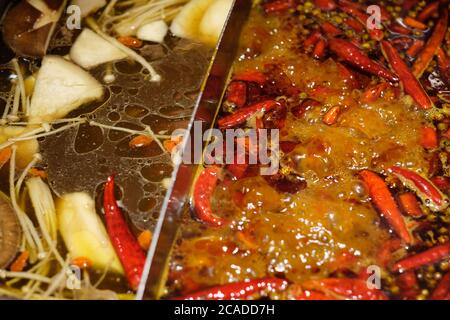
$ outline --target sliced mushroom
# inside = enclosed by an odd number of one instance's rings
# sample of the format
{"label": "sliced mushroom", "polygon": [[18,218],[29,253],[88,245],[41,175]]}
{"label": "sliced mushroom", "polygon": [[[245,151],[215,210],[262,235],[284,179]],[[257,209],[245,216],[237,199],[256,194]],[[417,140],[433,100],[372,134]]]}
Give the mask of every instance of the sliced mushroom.
{"label": "sliced mushroom", "polygon": [[0,194],[0,269],[7,267],[15,258],[19,250],[21,242],[22,236],[22,230],[17,217],[9,201],[3,194]]}
{"label": "sliced mushroom", "polygon": [[62,14],[64,1],[62,0],[22,0],[8,11],[3,22],[3,35],[5,43],[18,55],[29,57],[41,57],[45,55],[56,24]]}

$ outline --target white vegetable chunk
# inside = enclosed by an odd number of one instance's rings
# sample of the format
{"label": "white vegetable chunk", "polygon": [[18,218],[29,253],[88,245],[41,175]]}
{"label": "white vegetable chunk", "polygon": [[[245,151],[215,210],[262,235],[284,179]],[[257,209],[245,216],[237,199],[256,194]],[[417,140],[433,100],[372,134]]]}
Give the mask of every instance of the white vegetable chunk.
{"label": "white vegetable chunk", "polygon": [[202,36],[207,42],[212,43],[216,43],[220,37],[225,24],[227,18],[232,6],[233,0],[217,0],[209,6],[204,15],[200,23],[200,31]]}
{"label": "white vegetable chunk", "polygon": [[88,28],[85,28],[77,38],[70,51],[70,59],[85,69],[89,69],[105,63],[124,59],[128,56],[124,52],[113,45]]}
{"label": "white vegetable chunk", "polygon": [[162,43],[168,32],[168,27],[164,20],[160,20],[147,24],[146,24],[139,28],[137,32],[137,37],[142,40],[146,41],[150,41],[160,43]]}
{"label": "white vegetable chunk", "polygon": [[[39,142],[35,139],[30,139],[32,140],[22,141],[16,143],[17,148],[16,161],[16,165],[19,169],[23,169],[32,161],[35,154],[39,152]],[[33,130],[33,127],[9,126],[0,126],[0,144],[6,142],[8,139],[13,138],[25,133]]]}
{"label": "white vegetable chunk", "polygon": [[229,13],[232,6],[233,0],[191,0],[188,4],[184,6],[180,13],[176,16],[172,23],[170,30],[174,35],[179,37],[197,40],[204,42],[211,45],[215,45],[219,38]]}
{"label": "white vegetable chunk", "polygon": [[72,258],[85,257],[92,261],[93,267],[102,271],[106,269],[118,273],[123,274],[123,268],[113,248],[105,228],[95,209],[95,202],[87,193],[71,193],[63,196],[57,201],[56,208],[59,229],[66,246]]}
{"label": "white vegetable chunk", "polygon": [[106,5],[106,0],[74,0],[70,3],[73,5],[76,5],[80,7],[81,11],[81,16],[84,17],[88,16],[90,14],[95,12]]}
{"label": "white vegetable chunk", "polygon": [[50,121],[62,118],[72,111],[85,104],[102,98],[104,89],[101,84],[88,73],[76,65],[59,56],[45,56],[42,62],[42,65],[38,73],[30,106],[29,115],[30,122]]}
{"label": "white vegetable chunk", "polygon": [[203,16],[208,8],[215,0],[192,0],[184,6],[180,12],[174,19],[170,27],[170,31],[176,36],[183,38],[194,39],[198,39],[200,35],[199,25],[201,21]]}

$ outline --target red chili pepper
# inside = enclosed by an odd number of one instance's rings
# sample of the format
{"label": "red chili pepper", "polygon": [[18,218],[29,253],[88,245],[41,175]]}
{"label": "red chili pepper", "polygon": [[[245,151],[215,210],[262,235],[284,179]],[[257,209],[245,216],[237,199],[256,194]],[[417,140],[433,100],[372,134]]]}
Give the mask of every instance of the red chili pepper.
{"label": "red chili pepper", "polygon": [[398,82],[398,77],[379,63],[374,61],[367,56],[364,52],[353,44],[345,40],[336,38],[334,39],[330,39],[329,42],[330,49],[339,57],[344,60],[348,63],[358,68],[363,71],[370,73],[374,75],[379,76],[392,82]]}
{"label": "red chili pepper", "polygon": [[421,209],[418,201],[416,197],[413,193],[408,192],[400,195],[399,196],[399,201],[400,205],[406,215],[411,216],[411,217],[418,218],[423,216],[423,213]]}
{"label": "red chili pepper", "polygon": [[409,16],[406,16],[403,20],[404,23],[408,26],[412,28],[422,30],[426,30],[427,28],[427,26],[423,23]]}
{"label": "red chili pepper", "polygon": [[306,113],[307,112],[322,105],[319,101],[312,99],[305,99],[300,105],[294,106],[291,110],[291,112],[295,118],[302,119]]}
{"label": "red chili pepper", "polygon": [[389,84],[387,83],[382,83],[370,88],[364,92],[360,100],[364,103],[370,103],[374,102],[380,98],[385,90],[389,88]]}
{"label": "red chili pepper", "polygon": [[243,178],[244,177],[249,166],[248,164],[241,164],[233,163],[235,164],[230,164],[226,166],[226,169],[232,174],[234,178],[238,180]]}
{"label": "red chili pepper", "polygon": [[219,129],[225,129],[232,128],[245,122],[254,115],[259,112],[266,112],[271,110],[280,105],[277,101],[273,100],[267,100],[262,102],[256,103],[247,107],[239,109],[239,110],[232,114],[219,119],[218,123]]}
{"label": "red chili pepper", "polygon": [[246,104],[247,100],[247,85],[245,82],[241,81],[233,81],[228,85],[226,97],[226,102],[236,106],[236,107],[240,108],[242,107]]}
{"label": "red chili pepper", "polygon": [[360,33],[364,31],[364,27],[360,22],[353,18],[346,18],[344,22],[347,26],[354,30],[355,32]]}
{"label": "red chili pepper", "polygon": [[420,78],[428,67],[430,63],[440,47],[445,37],[447,31],[448,25],[448,9],[445,8],[439,19],[431,36],[423,49],[418,56],[412,68],[412,72],[415,77]]}
{"label": "red chili pepper", "polygon": [[379,29],[375,28],[376,29],[369,29],[368,32],[371,38],[372,39],[377,41],[381,41],[384,37],[384,33],[383,29]]}
{"label": "red chili pepper", "polygon": [[361,83],[360,82],[357,78],[354,72],[350,70],[342,64],[338,62],[336,64],[338,68],[340,75],[344,77],[346,83],[353,88],[359,88],[361,87]]}
{"label": "red chili pepper", "polygon": [[313,46],[314,45],[322,38],[322,34],[318,31],[315,31],[307,38],[306,39],[303,43],[305,47]]}
{"label": "red chili pepper", "polygon": [[437,50],[436,54],[438,63],[439,71],[441,76],[445,81],[450,82],[450,60],[447,55],[441,47]]}
{"label": "red chili pepper", "polygon": [[440,189],[445,191],[449,189],[450,189],[450,179],[446,177],[440,176],[436,176],[431,179],[432,183]]}
{"label": "red chili pepper", "polygon": [[321,10],[326,11],[331,11],[336,9],[337,5],[335,1],[333,0],[314,0],[314,2],[315,6]]}
{"label": "red chili pepper", "polygon": [[416,275],[414,271],[406,271],[398,276],[396,279],[396,283],[397,285],[400,289],[400,295],[402,299],[414,299],[414,301],[419,294],[419,287]]}
{"label": "red chili pepper", "polygon": [[145,252],[143,251],[138,242],[129,229],[120,209],[117,204],[114,193],[114,176],[110,176],[106,183],[104,193],[104,209],[106,225],[108,233],[114,248],[124,268],[127,279],[130,286],[133,290],[137,290],[141,278],[146,258]]}
{"label": "red chili pepper", "polygon": [[294,7],[295,5],[295,1],[293,0],[278,0],[264,4],[264,10],[267,14],[274,13],[278,13],[286,11]]}
{"label": "red chili pepper", "polygon": [[401,25],[397,24],[394,24],[389,27],[390,31],[404,35],[409,35],[413,32],[411,30]]}
{"label": "red chili pepper", "polygon": [[421,11],[417,17],[417,20],[421,22],[424,22],[438,11],[439,5],[439,1],[436,1],[429,4]]}
{"label": "red chili pepper", "polygon": [[323,119],[323,123],[330,126],[336,123],[339,115],[341,111],[341,109],[339,106],[335,106],[331,108],[330,108],[324,116]]}
{"label": "red chili pepper", "polygon": [[402,9],[402,10],[406,12],[411,10],[419,1],[420,0],[406,0],[403,2]]}
{"label": "red chili pepper", "polygon": [[359,173],[360,177],[362,178],[368,189],[372,202],[378,209],[383,217],[387,220],[389,224],[400,237],[404,241],[408,244],[413,242],[412,238],[407,228],[404,220],[396,203],[383,179],[375,173],[367,170],[365,170]]}
{"label": "red chili pepper", "polygon": [[266,82],[266,76],[261,72],[254,70],[246,70],[248,71],[241,72],[233,76],[233,80],[239,81],[254,82],[259,84],[262,85]]}
{"label": "red chili pepper", "polygon": [[193,197],[195,213],[198,219],[203,222],[211,226],[216,227],[220,227],[225,224],[225,220],[214,215],[212,210],[211,203],[211,199],[213,195],[221,170],[218,166],[212,166],[203,170],[199,176],[195,184],[193,193]]}
{"label": "red chili pepper", "polygon": [[417,56],[417,55],[420,51],[424,47],[425,43],[424,41],[416,39],[406,52],[409,57],[413,58]]}
{"label": "red chili pepper", "polygon": [[410,170],[395,166],[388,169],[395,175],[409,188],[416,192],[416,193],[423,203],[428,206],[431,210],[436,211],[441,211],[446,209],[449,205],[447,197],[430,181],[422,176]]}
{"label": "red chili pepper", "polygon": [[447,244],[439,245],[425,251],[401,260],[393,265],[392,271],[397,272],[401,272],[411,270],[430,264],[435,263],[449,256],[450,254],[450,245],[448,242]]}
{"label": "red chili pepper", "polygon": [[320,39],[317,43],[313,51],[313,57],[316,59],[322,59],[325,55],[325,51],[327,43],[326,43],[325,39]]}
{"label": "red chili pepper", "polygon": [[412,97],[421,109],[430,109],[434,107],[434,104],[417,79],[411,72],[405,62],[401,58],[396,49],[387,41],[382,41],[381,44],[382,50],[385,56],[392,68],[398,75],[405,91],[408,94]]}
{"label": "red chili pepper", "polygon": [[392,258],[392,253],[398,250],[402,247],[402,242],[398,239],[391,239],[386,241],[380,247],[380,249],[377,255],[377,260],[380,265],[380,266],[385,267],[391,262]]}
{"label": "red chili pepper", "polygon": [[243,299],[252,295],[265,291],[281,291],[287,289],[287,281],[275,278],[263,278],[265,279],[260,279],[243,282],[233,283],[215,287],[202,291],[178,298],[175,300],[232,300]]}
{"label": "red chili pepper", "polygon": [[329,22],[327,21],[321,24],[321,26],[322,30],[329,36],[336,36],[342,34],[342,30],[337,27]]}
{"label": "red chili pepper", "polygon": [[420,131],[420,145],[426,149],[434,149],[438,148],[438,138],[437,133],[435,128],[429,127],[422,127]]}
{"label": "red chili pepper", "polygon": [[367,285],[367,281],[361,279],[341,278],[325,278],[327,279],[314,280],[310,280],[302,284],[302,287],[309,290],[313,290],[325,292],[325,293],[330,292],[349,299],[358,300],[387,300],[387,298],[381,290],[375,289],[369,289]]}
{"label": "red chili pepper", "polygon": [[449,300],[450,298],[450,272],[443,276],[443,277],[439,283],[433,291],[430,298],[433,300]]}

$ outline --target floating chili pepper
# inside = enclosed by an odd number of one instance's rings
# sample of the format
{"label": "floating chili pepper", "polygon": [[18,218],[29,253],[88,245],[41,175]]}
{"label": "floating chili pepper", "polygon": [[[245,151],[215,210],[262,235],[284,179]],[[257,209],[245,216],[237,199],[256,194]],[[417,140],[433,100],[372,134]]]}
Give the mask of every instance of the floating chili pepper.
{"label": "floating chili pepper", "polygon": [[401,260],[395,263],[392,268],[392,271],[397,272],[405,272],[403,271],[413,270],[426,265],[438,262],[443,259],[450,255],[450,245],[448,242],[447,244],[439,245],[425,251]]}
{"label": "floating chili pepper", "polygon": [[74,259],[73,259],[70,264],[77,267],[81,269],[88,269],[92,268],[93,264],[92,260],[86,257],[78,257]]}
{"label": "floating chili pepper", "polygon": [[245,82],[241,81],[232,81],[228,86],[226,94],[226,102],[239,108],[243,107],[246,104],[247,100],[247,85]]}
{"label": "floating chili pepper", "polygon": [[400,205],[404,212],[405,213],[409,216],[416,218],[422,217],[423,213],[420,207],[420,205],[416,197],[413,193],[408,192],[400,195],[399,196],[399,201]]}
{"label": "floating chili pepper", "polygon": [[7,148],[3,148],[5,149],[0,150],[0,169],[9,161],[12,153],[12,149],[9,147]]}
{"label": "floating chili pepper", "polygon": [[259,84],[262,85],[266,82],[266,76],[261,72],[254,70],[248,70],[236,74],[233,76],[233,80],[239,81],[254,82]]}
{"label": "floating chili pepper", "polygon": [[[409,35],[413,32],[409,29],[399,24],[394,24],[389,27],[389,29],[392,33],[393,32],[408,36]],[[396,39],[393,39],[390,41],[394,40],[398,40]]]}
{"label": "floating chili pepper", "polygon": [[142,47],[143,43],[142,41],[136,38],[129,36],[119,36],[117,40],[124,45],[130,48],[134,48],[136,49]]}
{"label": "floating chili pepper", "polygon": [[368,89],[364,92],[360,100],[364,103],[370,103],[374,102],[380,98],[385,90],[389,88],[389,84],[387,83],[380,83],[375,86]]}
{"label": "floating chili pepper", "polygon": [[27,264],[29,257],[29,252],[26,250],[22,252],[21,253],[12,264],[11,263],[10,270],[13,272],[19,272],[23,271]]}
{"label": "floating chili pepper", "polygon": [[387,220],[389,224],[400,237],[404,241],[409,244],[413,241],[411,236],[406,226],[405,222],[395,201],[383,179],[375,173],[367,170],[358,173],[367,187],[373,204],[377,207],[383,217]]}
{"label": "floating chili pepper", "polygon": [[381,44],[382,50],[385,56],[392,68],[398,75],[403,85],[405,92],[411,96],[421,109],[430,109],[434,107],[434,104],[417,79],[411,72],[405,62],[401,58],[396,49],[387,41],[382,41]]}
{"label": "floating chili pepper", "polygon": [[194,207],[196,216],[199,220],[211,226],[216,227],[220,227],[225,224],[225,220],[214,215],[212,210],[211,203],[211,199],[212,197],[221,172],[220,168],[216,166],[211,166],[203,170],[199,176],[195,184],[193,194]]}
{"label": "floating chili pepper", "polygon": [[414,271],[410,270],[412,271],[407,271],[399,275],[396,279],[396,283],[397,285],[400,289],[400,296],[404,299],[414,299],[418,296],[419,292],[419,287],[418,283],[417,278]]}
{"label": "floating chili pepper", "polygon": [[355,31],[355,32],[360,33],[364,31],[364,26],[355,19],[353,18],[348,18],[344,20],[344,23],[349,27]]}
{"label": "floating chili pepper", "polygon": [[318,31],[314,31],[310,36],[308,36],[303,43],[305,47],[313,46],[314,45],[322,38],[322,34]]}
{"label": "floating chili pepper", "polygon": [[432,183],[436,186],[441,190],[446,190],[450,189],[450,179],[446,177],[442,176],[436,176],[431,179]]}
{"label": "floating chili pepper", "polygon": [[402,247],[402,242],[398,239],[391,239],[386,241],[381,245],[377,255],[377,262],[378,262],[380,266],[385,267],[391,262],[393,252],[394,252],[398,250]]}
{"label": "floating chili pepper", "polygon": [[417,55],[420,51],[424,47],[425,43],[424,41],[416,39],[406,52],[409,57],[413,58],[417,56]]}
{"label": "floating chili pepper", "polygon": [[408,26],[412,28],[419,29],[419,30],[423,30],[427,29],[427,26],[423,23],[411,17],[407,16],[402,21]]}
{"label": "floating chili pepper", "polygon": [[130,148],[135,149],[141,148],[143,147],[147,147],[152,144],[153,140],[152,138],[146,135],[139,135],[130,140],[129,144]]}
{"label": "floating chili pepper", "polygon": [[330,39],[329,42],[330,49],[339,57],[348,63],[360,69],[361,70],[380,77],[392,82],[396,82],[400,79],[396,75],[377,62],[376,62],[371,59],[360,49],[353,44],[345,40],[334,38],[336,39]]}
{"label": "floating chili pepper", "polygon": [[439,1],[436,1],[429,4],[421,11],[417,17],[417,20],[421,22],[425,22],[427,20],[438,11],[439,7]]}
{"label": "floating chili pepper", "polygon": [[277,101],[273,100],[265,100],[267,101],[260,102],[244,108],[239,109],[239,110],[232,114],[224,117],[218,120],[218,125],[220,129],[225,129],[232,128],[236,126],[246,122],[250,118],[259,112],[266,112],[271,110],[280,105]]}
{"label": "floating chili pepper", "polygon": [[114,193],[114,176],[110,176],[107,181],[105,186],[103,203],[104,207],[105,218],[108,234],[115,250],[124,268],[127,279],[129,284],[132,289],[136,290],[139,285],[146,259],[146,255],[131,232],[116,201]]}
{"label": "floating chili pepper", "polygon": [[293,0],[278,0],[264,4],[264,10],[267,14],[284,12],[294,7],[295,5],[295,1]]}
{"label": "floating chili pepper", "polygon": [[436,149],[438,146],[438,138],[437,133],[435,128],[429,127],[422,127],[420,131],[420,145],[426,149]]}
{"label": "floating chili pepper", "polygon": [[245,163],[243,164],[233,163],[235,164],[230,164],[226,166],[226,169],[232,174],[234,178],[238,180],[243,178],[249,166],[249,165]]}
{"label": "floating chili pepper", "polygon": [[330,126],[336,123],[339,115],[341,111],[341,109],[339,106],[335,106],[331,108],[330,108],[324,116],[322,122]]}
{"label": "floating chili pepper", "polygon": [[329,36],[336,36],[342,34],[342,30],[337,27],[329,22],[327,21],[321,24],[321,26],[322,30]]}
{"label": "floating chili pepper", "polygon": [[450,60],[447,55],[442,48],[438,48],[437,52],[436,53],[438,64],[440,74],[443,79],[448,83],[450,82]]}
{"label": "floating chili pepper", "polygon": [[388,169],[395,175],[409,188],[414,191],[424,204],[428,206],[431,210],[436,211],[441,211],[446,209],[449,205],[447,197],[429,180],[420,175],[413,171],[399,167],[395,166]]}
{"label": "floating chili pepper", "polygon": [[313,109],[321,106],[322,105],[319,101],[312,99],[305,99],[301,104],[296,106],[291,109],[291,113],[297,118],[300,119],[304,117],[305,113]]}
{"label": "floating chili pepper", "polygon": [[309,290],[314,290],[324,292],[326,293],[331,292],[335,294],[349,299],[358,300],[388,300],[384,293],[380,290],[376,289],[369,289],[367,285],[367,281],[361,279],[341,278],[325,278],[327,279],[314,280],[310,280],[302,284],[302,287]]}
{"label": "floating chili pepper", "polygon": [[315,6],[321,10],[326,11],[331,11],[336,9],[337,5],[335,1],[333,0],[314,0],[314,2]]}
{"label": "floating chili pepper", "polygon": [[412,68],[412,72],[415,77],[420,78],[429,65],[435,55],[437,51],[440,47],[447,31],[448,25],[448,10],[445,8],[439,19],[431,36],[427,42],[423,50],[419,54]]}
{"label": "floating chili pepper", "polygon": [[202,291],[178,298],[175,300],[232,300],[243,299],[252,295],[265,291],[281,291],[286,289],[288,284],[285,280],[274,278],[265,278],[261,279],[253,280],[246,282],[233,283],[215,287]]}
{"label": "floating chili pepper", "polygon": [[314,58],[319,60],[323,58],[325,55],[325,51],[327,43],[326,43],[325,39],[319,39],[319,41],[317,42],[313,51],[313,56]]}
{"label": "floating chili pepper", "polygon": [[420,0],[405,0],[403,1],[402,10],[405,12],[407,12],[411,10],[419,1]]}
{"label": "floating chili pepper", "polygon": [[450,272],[449,272],[443,276],[441,280],[433,291],[430,297],[433,300],[449,300],[450,298]]}

